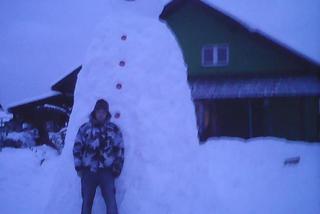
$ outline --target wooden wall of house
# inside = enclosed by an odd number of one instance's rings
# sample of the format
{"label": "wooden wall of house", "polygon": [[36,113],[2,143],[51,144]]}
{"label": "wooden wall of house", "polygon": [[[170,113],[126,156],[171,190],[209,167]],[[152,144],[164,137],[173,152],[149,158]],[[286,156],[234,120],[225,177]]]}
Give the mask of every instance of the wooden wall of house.
{"label": "wooden wall of house", "polygon": [[[280,73],[293,72],[299,70],[307,70],[309,65],[304,61],[299,60],[271,43],[264,40],[259,39],[260,37],[245,30],[237,25],[233,24],[221,15],[213,10],[209,10],[199,6],[193,2],[187,3],[178,10],[166,18],[169,27],[175,35],[182,49],[185,61],[188,66],[188,71],[190,76],[205,76],[218,74],[235,73],[266,73],[264,72]],[[229,44],[230,61],[228,66],[220,67],[201,67],[201,52],[203,45],[210,44],[222,44]]]}
{"label": "wooden wall of house", "polygon": [[273,98],[270,103],[270,114],[272,121],[273,128],[271,130],[274,136],[282,137],[295,140],[303,140],[314,141],[319,140],[319,129],[318,131],[319,124],[318,119],[319,115],[318,110],[318,97],[281,97],[279,98]]}
{"label": "wooden wall of house", "polygon": [[319,106],[319,97],[275,97],[273,98],[228,99],[206,100],[196,101],[204,103],[205,107],[209,113],[206,117],[209,117],[209,123],[205,130],[207,137],[214,137],[227,136],[247,138],[253,137],[270,136],[285,138],[292,140],[309,141],[311,142],[320,141],[320,118],[318,110]]}

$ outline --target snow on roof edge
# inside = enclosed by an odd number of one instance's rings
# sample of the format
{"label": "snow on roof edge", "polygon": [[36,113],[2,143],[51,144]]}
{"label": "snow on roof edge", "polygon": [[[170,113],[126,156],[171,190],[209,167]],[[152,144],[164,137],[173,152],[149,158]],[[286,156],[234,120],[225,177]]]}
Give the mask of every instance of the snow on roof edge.
{"label": "snow on roof edge", "polygon": [[83,65],[81,64],[77,66],[71,66],[73,67],[72,69],[68,69],[68,72],[64,72],[62,76],[61,74],[59,78],[56,78],[59,80],[52,80],[50,84],[50,88],[54,85],[59,82],[71,73],[77,69],[81,66]]}
{"label": "snow on roof edge", "polygon": [[[229,12],[213,3],[208,1],[209,0],[189,0],[189,1],[201,4],[202,4],[207,7],[217,11],[229,18],[249,32],[254,33],[272,42],[280,47],[285,49],[289,52],[290,52],[303,60],[307,61],[308,63],[312,64],[320,69],[320,60],[317,59],[308,54],[307,54],[303,51],[288,44],[282,40],[278,39],[270,34],[260,29],[261,28],[254,27],[250,24],[249,24],[242,19],[235,15],[231,12]],[[160,16],[160,19],[164,19],[167,15],[173,13],[177,8],[182,6],[184,3],[189,2],[186,0],[184,1],[174,0],[167,4],[162,13]],[[174,8],[164,13],[164,11],[169,8],[165,8],[169,6]]]}
{"label": "snow on roof edge", "polygon": [[51,91],[43,94],[28,98],[26,98],[20,101],[10,103],[6,106],[6,110],[7,110],[13,107],[29,103],[37,100],[42,99],[53,96],[58,95],[62,94],[61,93],[53,91]]}
{"label": "snow on roof edge", "polygon": [[302,58],[319,67],[320,67],[320,61],[318,61],[309,56],[296,48],[295,48],[266,32],[259,28],[254,27],[249,24],[237,16],[211,2],[207,0],[198,0],[201,2],[213,8],[227,16],[234,20],[240,24],[245,28],[252,33],[257,33],[269,40],[280,46],[281,46],[299,57],[303,57]]}

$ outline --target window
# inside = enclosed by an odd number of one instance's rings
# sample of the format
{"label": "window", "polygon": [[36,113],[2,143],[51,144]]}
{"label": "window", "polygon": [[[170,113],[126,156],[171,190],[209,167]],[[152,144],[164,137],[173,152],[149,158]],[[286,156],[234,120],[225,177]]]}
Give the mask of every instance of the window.
{"label": "window", "polygon": [[204,46],[202,49],[202,66],[208,67],[219,66],[224,66],[228,65],[229,61],[229,47],[227,44],[224,44],[220,45],[212,45]]}

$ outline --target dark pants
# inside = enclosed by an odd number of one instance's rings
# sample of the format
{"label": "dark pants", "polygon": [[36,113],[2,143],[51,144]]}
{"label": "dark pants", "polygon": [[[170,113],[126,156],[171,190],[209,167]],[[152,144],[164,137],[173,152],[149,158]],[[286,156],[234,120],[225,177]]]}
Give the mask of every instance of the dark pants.
{"label": "dark pants", "polygon": [[92,214],[92,208],[96,190],[97,186],[99,186],[101,190],[107,209],[107,214],[118,214],[116,201],[115,196],[115,192],[114,177],[110,169],[100,169],[96,172],[92,172],[89,170],[84,170],[81,179],[81,186],[82,200],[83,198],[82,205],[82,209],[81,214]]}

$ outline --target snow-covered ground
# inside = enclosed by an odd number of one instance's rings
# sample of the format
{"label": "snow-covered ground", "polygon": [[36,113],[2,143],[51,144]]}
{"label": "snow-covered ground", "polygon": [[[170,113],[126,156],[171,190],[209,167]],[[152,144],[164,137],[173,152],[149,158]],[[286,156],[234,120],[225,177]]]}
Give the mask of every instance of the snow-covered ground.
{"label": "snow-covered ground", "polygon": [[0,152],[0,214],[13,214],[26,213],[24,214],[42,213],[45,205],[46,199],[48,196],[50,184],[52,180],[52,174],[54,166],[54,160],[58,158],[57,152],[50,147],[43,145],[45,146],[32,147],[32,149],[26,148],[17,149],[13,148],[3,148],[2,152]]}
{"label": "snow-covered ground", "polygon": [[[197,208],[191,213],[198,214],[214,213],[225,214],[271,214],[320,214],[320,144],[313,144],[301,142],[294,142],[273,138],[259,138],[247,140],[232,138],[216,138],[199,147],[200,156],[194,158],[190,156],[190,163],[182,163],[187,165],[191,163],[199,165],[197,173],[189,173],[191,182],[187,189],[200,185],[203,196],[201,200],[202,208]],[[39,214],[44,213],[45,203],[48,198],[55,168],[60,157],[51,147],[42,146],[33,150],[5,148],[0,153],[0,214]],[[105,213],[104,209],[99,209],[98,203],[103,203],[100,191],[98,189],[93,213]],[[300,162],[295,165],[284,165],[285,158],[300,156]],[[65,203],[81,199],[79,184],[79,191],[76,198],[69,198]],[[159,175],[155,174],[150,180],[156,180]],[[144,200],[142,195],[138,200]],[[120,206],[120,211],[126,208]],[[174,200],[179,201],[179,197]],[[40,162],[45,159],[41,165]],[[190,201],[186,203],[194,203]]]}

